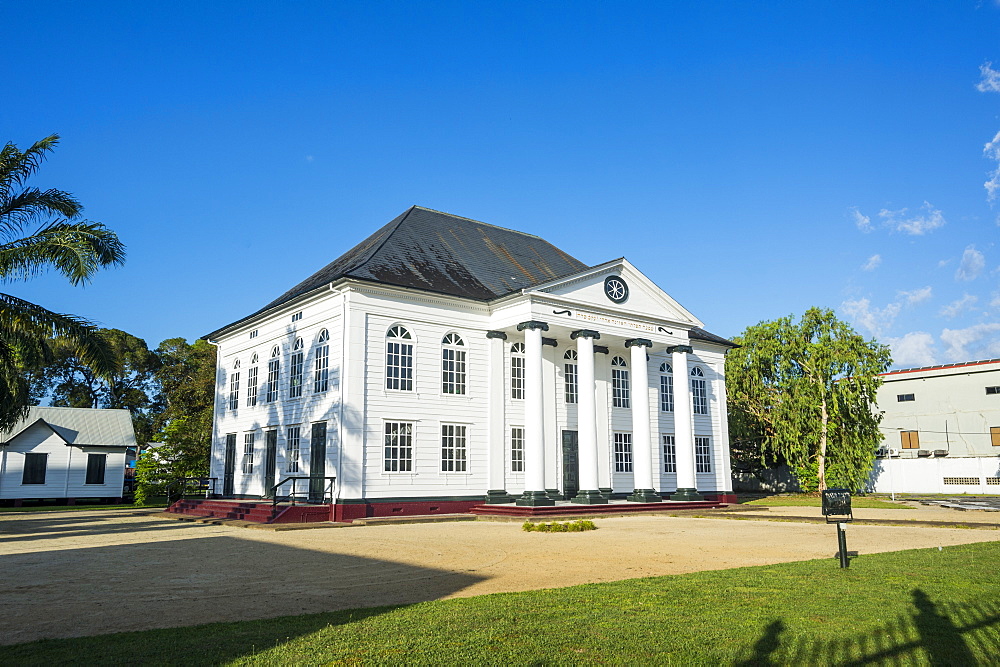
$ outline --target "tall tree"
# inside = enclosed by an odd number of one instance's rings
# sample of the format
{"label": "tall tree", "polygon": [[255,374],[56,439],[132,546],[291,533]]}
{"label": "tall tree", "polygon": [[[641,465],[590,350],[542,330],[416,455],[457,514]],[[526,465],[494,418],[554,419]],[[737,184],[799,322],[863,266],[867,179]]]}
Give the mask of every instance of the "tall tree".
{"label": "tall tree", "polygon": [[784,459],[793,467],[803,489],[820,491],[834,485],[860,490],[869,475],[881,437],[878,427],[882,416],[876,410],[875,393],[882,380],[879,375],[891,366],[889,347],[863,338],[828,309],[810,308],[797,323],[790,316],[752,326],[733,341],[742,346],[727,353],[726,370],[731,438],[741,452],[755,452],[763,458]]}
{"label": "tall tree", "polygon": [[[58,135],[52,135],[35,143],[23,152],[9,141],[0,151],[0,281],[7,283],[28,280],[50,270],[60,273],[73,285],[85,284],[100,268],[123,263],[126,251],[117,236],[102,224],[80,219],[84,207],[70,194],[61,190],[27,187],[26,182],[37,171],[45,157],[58,144]],[[24,371],[42,366],[52,357],[48,342],[55,336],[62,336],[74,346],[79,357],[101,372],[112,372],[116,366],[115,355],[92,323],[78,316],[56,313],[12,295],[0,293],[0,429],[8,428],[25,416],[31,400],[31,388]]]}

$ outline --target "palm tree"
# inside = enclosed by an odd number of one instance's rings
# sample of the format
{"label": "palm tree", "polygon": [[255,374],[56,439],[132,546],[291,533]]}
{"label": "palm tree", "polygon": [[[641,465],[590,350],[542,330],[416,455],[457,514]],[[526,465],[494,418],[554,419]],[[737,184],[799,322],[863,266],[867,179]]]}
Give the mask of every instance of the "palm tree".
{"label": "palm tree", "polygon": [[[9,141],[0,151],[0,281],[9,283],[27,280],[53,269],[67,278],[72,285],[85,284],[100,267],[123,264],[125,256],[124,247],[114,232],[99,223],[81,219],[82,205],[70,194],[60,190],[25,187],[25,182],[36,172],[48,153],[58,144],[59,135],[52,135],[37,142],[23,152]],[[14,296],[0,293],[0,431],[9,428],[26,415],[29,402],[29,385],[24,371],[42,365],[50,357],[49,342],[58,334],[77,346],[79,356],[97,372],[110,372],[117,366],[113,354],[93,323],[77,316],[56,313]]]}

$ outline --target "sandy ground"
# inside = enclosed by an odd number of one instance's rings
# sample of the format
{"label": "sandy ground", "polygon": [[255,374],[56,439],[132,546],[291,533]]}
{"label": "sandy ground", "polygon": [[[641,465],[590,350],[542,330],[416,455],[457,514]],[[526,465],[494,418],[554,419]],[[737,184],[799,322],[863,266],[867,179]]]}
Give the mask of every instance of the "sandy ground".
{"label": "sandy ground", "polygon": [[[836,534],[834,526],[783,521],[747,521],[656,516],[596,519],[599,530],[582,533],[525,533],[516,522],[469,522],[371,526],[275,532],[173,521],[148,513],[126,510],[0,514],[0,607],[4,612],[0,643],[257,618],[485,594],[828,557],[835,568]],[[865,553],[1000,540],[1000,530],[852,525],[848,530],[849,549]],[[856,511],[857,515],[954,521],[980,520],[997,525],[1000,514],[925,509]],[[776,517],[819,513],[808,508],[782,508],[769,511]]]}

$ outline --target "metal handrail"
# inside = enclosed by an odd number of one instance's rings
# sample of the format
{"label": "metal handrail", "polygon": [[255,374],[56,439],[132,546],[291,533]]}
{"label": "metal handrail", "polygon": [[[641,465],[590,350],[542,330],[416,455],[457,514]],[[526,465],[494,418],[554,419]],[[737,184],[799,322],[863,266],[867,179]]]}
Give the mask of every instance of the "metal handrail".
{"label": "metal handrail", "polygon": [[275,485],[271,487],[270,492],[272,500],[272,512],[275,511],[278,501],[278,497],[277,492],[280,487],[290,481],[292,482],[291,491],[288,497],[293,507],[295,504],[295,484],[297,480],[310,480],[319,479],[330,480],[324,489],[322,499],[325,500],[329,496],[332,502],[333,494],[333,488],[336,478],[335,476],[326,476],[322,477],[316,476],[291,476],[283,479]]}

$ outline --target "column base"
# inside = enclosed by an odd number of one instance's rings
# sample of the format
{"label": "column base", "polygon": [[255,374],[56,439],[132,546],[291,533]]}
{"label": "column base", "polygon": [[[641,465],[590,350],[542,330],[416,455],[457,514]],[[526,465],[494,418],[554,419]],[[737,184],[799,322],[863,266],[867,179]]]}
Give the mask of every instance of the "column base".
{"label": "column base", "polygon": [[569,500],[570,502],[578,504],[594,505],[597,504],[608,504],[608,499],[598,490],[580,490],[578,495]]}
{"label": "column base", "polygon": [[502,489],[497,490],[488,490],[485,499],[485,504],[508,504],[514,502],[515,498]]}
{"label": "column base", "polygon": [[562,500],[566,499],[563,493],[558,489],[545,489],[545,492],[548,497],[553,500]]}
{"label": "column base", "polygon": [[528,506],[532,507],[545,506],[555,506],[555,501],[548,497],[545,491],[525,491],[521,497],[516,500],[516,506]]}
{"label": "column base", "polygon": [[659,493],[652,489],[635,489],[632,495],[627,496],[626,501],[642,503],[653,503],[662,502],[662,498]]}
{"label": "column base", "polygon": [[611,499],[613,493],[613,489],[609,487],[605,488],[603,487],[598,489],[606,499]]}
{"label": "column base", "polygon": [[675,493],[670,496],[670,500],[677,501],[699,501],[704,500],[703,496],[699,494],[695,488],[678,488]]}

